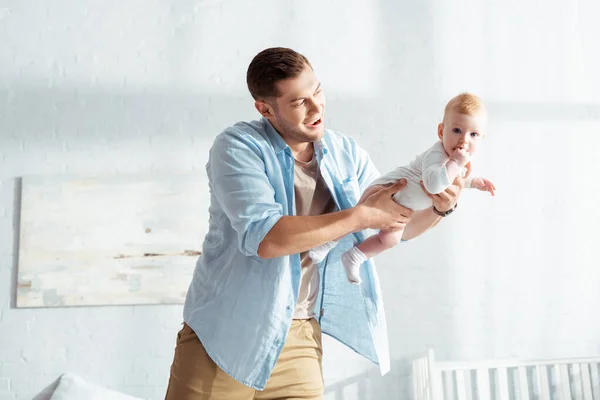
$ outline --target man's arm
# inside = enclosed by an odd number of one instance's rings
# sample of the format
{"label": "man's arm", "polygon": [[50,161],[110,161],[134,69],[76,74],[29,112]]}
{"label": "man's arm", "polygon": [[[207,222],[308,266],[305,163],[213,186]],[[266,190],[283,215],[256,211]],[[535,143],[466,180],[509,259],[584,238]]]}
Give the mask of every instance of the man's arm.
{"label": "man's arm", "polygon": [[411,221],[407,224],[405,228],[402,236],[402,240],[410,240],[415,238],[421,235],[437,225],[441,221],[442,217],[434,213],[432,209],[428,208],[429,209],[421,210],[414,212]]}
{"label": "man's arm", "polygon": [[350,209],[317,216],[282,216],[268,233],[259,245],[258,254],[261,258],[273,258],[303,252],[327,242],[357,231],[369,228],[374,229],[402,229],[410,219],[412,211],[393,202],[392,196],[404,187],[406,183],[399,181],[393,185],[377,190],[358,205]]}
{"label": "man's arm", "polygon": [[264,258],[270,258],[296,254],[353,232],[367,228],[380,229],[402,228],[408,222],[412,211],[397,204],[392,200],[392,195],[404,187],[403,182],[380,190],[367,199],[358,207],[322,216],[284,216],[282,205],[275,201],[275,191],[266,173],[262,152],[251,137],[232,130],[225,132],[216,139],[211,149],[207,169],[211,190],[237,234],[240,252],[248,256],[258,256]]}

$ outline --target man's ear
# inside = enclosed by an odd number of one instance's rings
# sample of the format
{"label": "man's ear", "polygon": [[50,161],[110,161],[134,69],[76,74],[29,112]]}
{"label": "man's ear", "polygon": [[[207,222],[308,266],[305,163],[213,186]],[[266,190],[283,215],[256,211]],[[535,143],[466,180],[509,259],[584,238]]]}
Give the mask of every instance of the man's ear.
{"label": "man's ear", "polygon": [[443,135],[444,124],[443,123],[439,123],[438,126],[438,136],[440,140],[442,139]]}
{"label": "man's ear", "polygon": [[256,100],[255,103],[255,107],[260,114],[266,118],[270,118],[274,116],[274,111],[272,106],[265,102],[261,100]]}

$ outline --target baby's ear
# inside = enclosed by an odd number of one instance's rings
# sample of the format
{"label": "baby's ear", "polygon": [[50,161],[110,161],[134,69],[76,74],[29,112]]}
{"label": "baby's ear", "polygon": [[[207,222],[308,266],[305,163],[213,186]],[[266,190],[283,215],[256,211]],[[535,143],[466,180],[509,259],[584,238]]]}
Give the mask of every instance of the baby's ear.
{"label": "baby's ear", "polygon": [[443,135],[444,124],[443,123],[439,123],[438,126],[438,138],[441,139],[442,139]]}

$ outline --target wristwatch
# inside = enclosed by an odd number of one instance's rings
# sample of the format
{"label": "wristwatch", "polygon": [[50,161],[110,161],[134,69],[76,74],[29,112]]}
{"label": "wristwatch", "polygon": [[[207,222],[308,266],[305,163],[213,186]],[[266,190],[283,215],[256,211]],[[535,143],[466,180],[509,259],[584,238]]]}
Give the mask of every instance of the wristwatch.
{"label": "wristwatch", "polygon": [[453,208],[450,209],[445,212],[442,212],[436,209],[435,206],[432,206],[432,208],[433,212],[439,216],[444,217],[445,217],[451,214],[457,207],[457,204],[459,203],[456,203]]}

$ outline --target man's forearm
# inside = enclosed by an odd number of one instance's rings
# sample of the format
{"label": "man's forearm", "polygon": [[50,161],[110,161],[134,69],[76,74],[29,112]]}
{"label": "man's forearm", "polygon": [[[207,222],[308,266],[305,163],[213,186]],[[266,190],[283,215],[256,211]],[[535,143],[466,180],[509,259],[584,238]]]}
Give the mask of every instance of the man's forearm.
{"label": "man's forearm", "polygon": [[427,209],[414,212],[412,218],[406,226],[402,238],[404,240],[408,240],[416,238],[435,226],[441,221],[442,217],[441,217],[433,212],[432,207]]}
{"label": "man's forearm", "polygon": [[271,258],[300,253],[364,228],[360,215],[360,211],[355,207],[347,210],[316,216],[285,216],[280,219],[267,234],[259,245],[258,254],[260,258]]}

